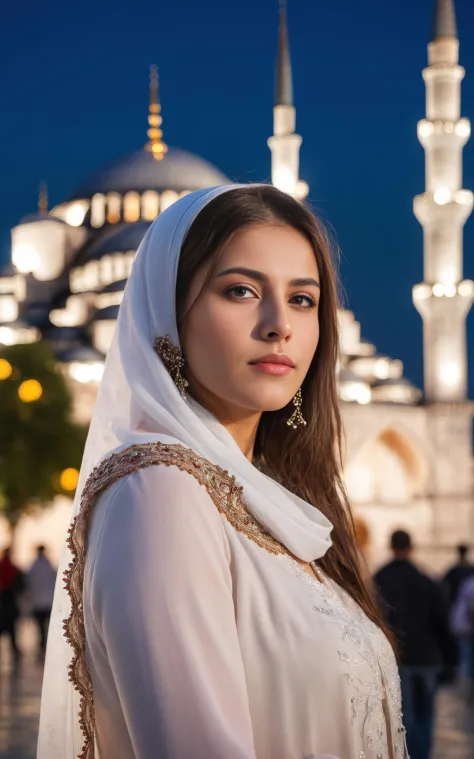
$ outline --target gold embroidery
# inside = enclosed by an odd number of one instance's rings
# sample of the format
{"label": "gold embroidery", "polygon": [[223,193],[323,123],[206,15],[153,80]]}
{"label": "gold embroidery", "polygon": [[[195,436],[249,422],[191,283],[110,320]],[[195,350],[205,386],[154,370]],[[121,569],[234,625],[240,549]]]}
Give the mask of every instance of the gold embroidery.
{"label": "gold embroidery", "polygon": [[110,456],[98,465],[89,476],[81,496],[80,510],[69,528],[67,544],[73,558],[64,575],[65,588],[70,597],[71,609],[68,619],[63,624],[64,634],[74,653],[69,669],[69,679],[80,694],[79,721],[84,740],[78,759],[94,759],[94,724],[95,720],[92,684],[85,660],[85,632],[83,606],[83,586],[89,524],[96,497],[116,480],[142,468],[155,465],[175,466],[193,476],[204,486],[216,507],[235,529],[244,534],[259,546],[274,554],[288,553],[286,548],[268,533],[263,528],[247,510],[242,497],[243,488],[238,485],[234,476],[181,445],[168,445],[160,443],[151,443],[131,446]]}

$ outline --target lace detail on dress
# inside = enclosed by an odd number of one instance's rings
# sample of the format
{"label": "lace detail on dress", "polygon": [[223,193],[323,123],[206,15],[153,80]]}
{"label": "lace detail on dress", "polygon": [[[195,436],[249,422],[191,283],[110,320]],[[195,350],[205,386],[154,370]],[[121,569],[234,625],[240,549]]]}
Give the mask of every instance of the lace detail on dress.
{"label": "lace detail on dress", "polygon": [[[337,651],[339,658],[350,667],[343,677],[353,690],[351,701],[351,713],[352,723],[359,722],[360,709],[366,709],[362,720],[364,748],[360,755],[360,759],[368,759],[372,756],[376,759],[405,759],[405,731],[402,720],[400,689],[400,680],[396,663],[392,648],[382,631],[368,619],[356,602],[344,593],[347,606],[338,593],[329,586],[327,578],[320,582],[313,578],[293,559],[291,562],[298,577],[305,583],[316,599],[315,610],[333,620],[340,627],[342,643],[348,644],[348,649],[342,648]],[[366,665],[366,675],[359,676],[355,674],[362,665]],[[390,744],[390,734],[392,734],[393,750]]]}
{"label": "lace detail on dress", "polygon": [[247,510],[242,498],[243,488],[237,485],[235,477],[224,470],[201,457],[194,451],[178,444],[149,443],[134,445],[113,454],[99,464],[90,475],[82,492],[80,509],[69,528],[67,544],[73,558],[64,575],[65,588],[70,598],[71,610],[68,618],[63,625],[65,637],[73,650],[73,657],[69,669],[69,679],[80,694],[79,721],[84,740],[78,759],[94,759],[94,724],[95,720],[92,684],[85,660],[85,632],[83,606],[83,588],[88,532],[93,506],[97,496],[116,480],[142,468],[155,465],[175,466],[196,478],[206,489],[217,509],[236,530],[244,534],[259,546],[274,554],[287,554],[287,549],[268,533],[261,526]]}

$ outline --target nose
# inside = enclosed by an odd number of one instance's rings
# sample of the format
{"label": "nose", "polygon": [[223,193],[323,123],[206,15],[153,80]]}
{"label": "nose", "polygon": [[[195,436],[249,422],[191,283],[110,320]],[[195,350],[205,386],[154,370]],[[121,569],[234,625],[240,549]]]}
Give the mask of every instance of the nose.
{"label": "nose", "polygon": [[259,326],[259,333],[260,339],[267,341],[287,341],[291,335],[291,326],[286,299],[275,297],[268,297],[262,301],[261,314],[261,318]]}

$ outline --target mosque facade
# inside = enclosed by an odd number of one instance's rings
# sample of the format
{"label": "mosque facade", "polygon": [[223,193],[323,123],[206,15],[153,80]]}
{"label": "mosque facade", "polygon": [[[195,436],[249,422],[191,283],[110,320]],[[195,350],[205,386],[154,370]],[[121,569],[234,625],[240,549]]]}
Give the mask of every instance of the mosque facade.
{"label": "mosque facade", "polygon": [[[423,229],[424,281],[413,288],[413,302],[423,321],[424,392],[413,386],[403,373],[402,361],[378,352],[375,346],[361,336],[361,327],[352,311],[340,310],[339,390],[345,426],[345,479],[353,508],[360,543],[372,566],[386,558],[388,537],[395,528],[409,529],[416,538],[420,560],[438,570],[452,559],[455,544],[474,540],[472,429],[473,406],[467,398],[466,318],[474,296],[474,283],[463,278],[463,227],[473,208],[473,193],[462,188],[462,150],[470,135],[470,122],[461,116],[461,83],[465,71],[459,64],[459,49],[453,0],[435,0],[434,25],[423,76],[426,87],[426,117],[418,123],[418,137],[426,153],[425,190],[414,199],[414,212]],[[201,157],[164,144],[156,67],[151,68],[148,143],[142,148],[104,167],[80,185],[72,196],[49,211],[45,192],[41,192],[38,212],[21,220],[12,230],[12,265],[0,275],[0,345],[33,341],[41,337],[49,341],[72,388],[76,420],[89,422],[106,354],[113,335],[123,291],[140,241],[157,215],[182,196],[194,190],[229,182],[223,173]],[[285,5],[281,4],[273,131],[269,140],[272,184],[302,200],[310,188],[299,176],[299,150],[303,138],[297,134]],[[18,528],[19,559],[26,562],[36,541],[48,542],[57,558],[70,512],[70,503],[59,497],[55,505],[40,515],[26,517]]]}

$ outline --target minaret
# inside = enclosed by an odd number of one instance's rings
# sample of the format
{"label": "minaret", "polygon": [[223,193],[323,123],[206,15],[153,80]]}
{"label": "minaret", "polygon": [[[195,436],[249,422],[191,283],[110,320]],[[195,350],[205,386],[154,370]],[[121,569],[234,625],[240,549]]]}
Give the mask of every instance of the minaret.
{"label": "minaret", "polygon": [[163,140],[163,133],[161,129],[162,119],[160,114],[161,110],[161,106],[159,98],[159,87],[158,68],[155,64],[150,67],[150,91],[149,114],[148,118],[149,128],[147,132],[149,140],[144,148],[153,153],[154,160],[161,161],[167,152],[167,147]]}
{"label": "minaret", "polygon": [[306,183],[299,180],[299,152],[302,141],[301,136],[295,134],[296,112],[293,103],[293,92],[292,75],[287,26],[286,0],[280,0],[279,38],[276,71],[276,86],[274,112],[274,135],[268,139],[268,145],[271,151],[271,169],[272,183],[279,189],[301,199],[306,197],[309,188]]}
{"label": "minaret", "polygon": [[453,0],[436,0],[432,38],[428,46],[428,67],[422,71],[426,87],[426,118],[418,123],[418,137],[425,150],[425,192],[414,199],[414,213],[424,229],[424,282],[413,288],[414,303],[423,320],[425,394],[427,402],[461,402],[466,399],[467,378],[466,318],[474,298],[474,283],[463,279],[463,227],[473,208],[473,193],[462,188],[462,150],[470,135],[470,121],[460,117],[461,84],[465,71],[459,64],[459,43],[457,35]]}

